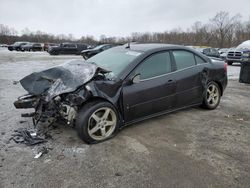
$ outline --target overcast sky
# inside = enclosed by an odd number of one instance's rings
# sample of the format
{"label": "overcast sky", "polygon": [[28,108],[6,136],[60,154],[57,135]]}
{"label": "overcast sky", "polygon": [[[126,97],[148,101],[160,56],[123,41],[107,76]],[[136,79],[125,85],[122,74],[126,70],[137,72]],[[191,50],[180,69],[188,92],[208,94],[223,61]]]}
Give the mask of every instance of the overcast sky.
{"label": "overcast sky", "polygon": [[250,15],[249,6],[250,8],[250,0],[170,0],[83,0],[0,0],[0,23],[16,28],[19,32],[26,27],[33,31],[40,30],[48,33],[59,34],[72,34],[77,38],[86,35],[92,35],[98,38],[102,34],[108,36],[127,36],[134,32],[161,32],[180,27],[184,29],[188,28],[196,21],[208,22],[209,18],[213,18],[218,11],[228,11],[232,16],[238,13],[242,14],[242,20],[248,20]]}

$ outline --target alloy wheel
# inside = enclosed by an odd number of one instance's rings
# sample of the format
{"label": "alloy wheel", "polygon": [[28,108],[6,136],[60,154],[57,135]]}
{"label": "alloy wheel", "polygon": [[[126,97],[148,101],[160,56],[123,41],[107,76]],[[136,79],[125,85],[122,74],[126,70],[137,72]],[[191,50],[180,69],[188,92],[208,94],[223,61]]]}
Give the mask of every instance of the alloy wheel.
{"label": "alloy wheel", "polygon": [[207,91],[207,103],[212,106],[216,106],[218,104],[219,100],[219,94],[220,96],[219,90],[216,85],[212,84],[208,86]]}
{"label": "alloy wheel", "polygon": [[91,138],[95,140],[103,140],[110,136],[114,131],[116,127],[117,121],[116,113],[110,108],[108,107],[103,107],[98,109],[90,116],[90,117],[88,121],[88,133]]}

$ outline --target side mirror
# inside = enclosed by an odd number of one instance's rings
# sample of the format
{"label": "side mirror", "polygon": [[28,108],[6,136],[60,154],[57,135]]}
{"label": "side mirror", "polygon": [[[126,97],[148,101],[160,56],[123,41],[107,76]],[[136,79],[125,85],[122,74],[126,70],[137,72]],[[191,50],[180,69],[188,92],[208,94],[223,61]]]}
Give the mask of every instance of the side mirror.
{"label": "side mirror", "polygon": [[140,74],[137,74],[131,79],[133,84],[141,83],[140,82]]}

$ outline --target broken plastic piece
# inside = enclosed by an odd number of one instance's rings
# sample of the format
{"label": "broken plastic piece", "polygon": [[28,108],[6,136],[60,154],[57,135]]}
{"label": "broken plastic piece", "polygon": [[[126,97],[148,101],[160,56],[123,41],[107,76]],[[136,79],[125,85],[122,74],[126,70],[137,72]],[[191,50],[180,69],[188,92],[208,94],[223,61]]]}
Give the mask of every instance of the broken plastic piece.
{"label": "broken plastic piece", "polygon": [[47,154],[48,152],[48,148],[44,147],[43,147],[39,149],[37,154],[36,154],[34,158],[36,158],[36,159],[41,157],[43,154]]}
{"label": "broken plastic piece", "polygon": [[25,113],[21,114],[21,117],[34,117],[35,116],[35,112],[31,112],[33,113]]}
{"label": "broken plastic piece", "polygon": [[40,151],[37,155],[36,154],[34,158],[36,159],[41,157],[43,153],[41,152]]}

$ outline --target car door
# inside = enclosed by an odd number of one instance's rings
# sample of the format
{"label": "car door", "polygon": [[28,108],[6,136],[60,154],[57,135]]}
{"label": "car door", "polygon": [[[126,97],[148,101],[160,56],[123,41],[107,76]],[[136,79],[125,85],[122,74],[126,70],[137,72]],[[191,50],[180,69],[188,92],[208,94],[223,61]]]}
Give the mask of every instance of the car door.
{"label": "car door", "polygon": [[[156,53],[151,55],[141,62],[136,68],[130,75],[125,82],[126,83],[123,89],[123,97],[124,117],[126,122],[128,122],[158,113],[172,108],[174,102],[175,84],[174,75],[170,72],[172,72],[172,64],[169,51],[167,51]],[[140,81],[137,83],[131,83],[131,79],[140,73]]]}
{"label": "car door", "polygon": [[176,79],[176,102],[174,107],[177,108],[182,108],[182,107],[191,105],[201,103],[202,99],[203,90],[202,83],[202,74],[204,70],[204,65],[203,67],[202,63],[197,63],[198,60],[205,62],[202,58],[189,51],[183,50],[173,50],[172,52],[173,58],[175,63],[176,73],[178,73],[175,79]]}
{"label": "car door", "polygon": [[63,54],[67,54],[68,46],[68,44],[64,44],[60,46],[61,48],[60,49],[60,53]]}
{"label": "car door", "polygon": [[78,50],[78,48],[76,44],[70,44],[69,50],[69,54],[77,54]]}
{"label": "car door", "polygon": [[74,44],[67,44],[66,48],[65,49],[65,54],[75,54],[77,51],[77,46]]}

